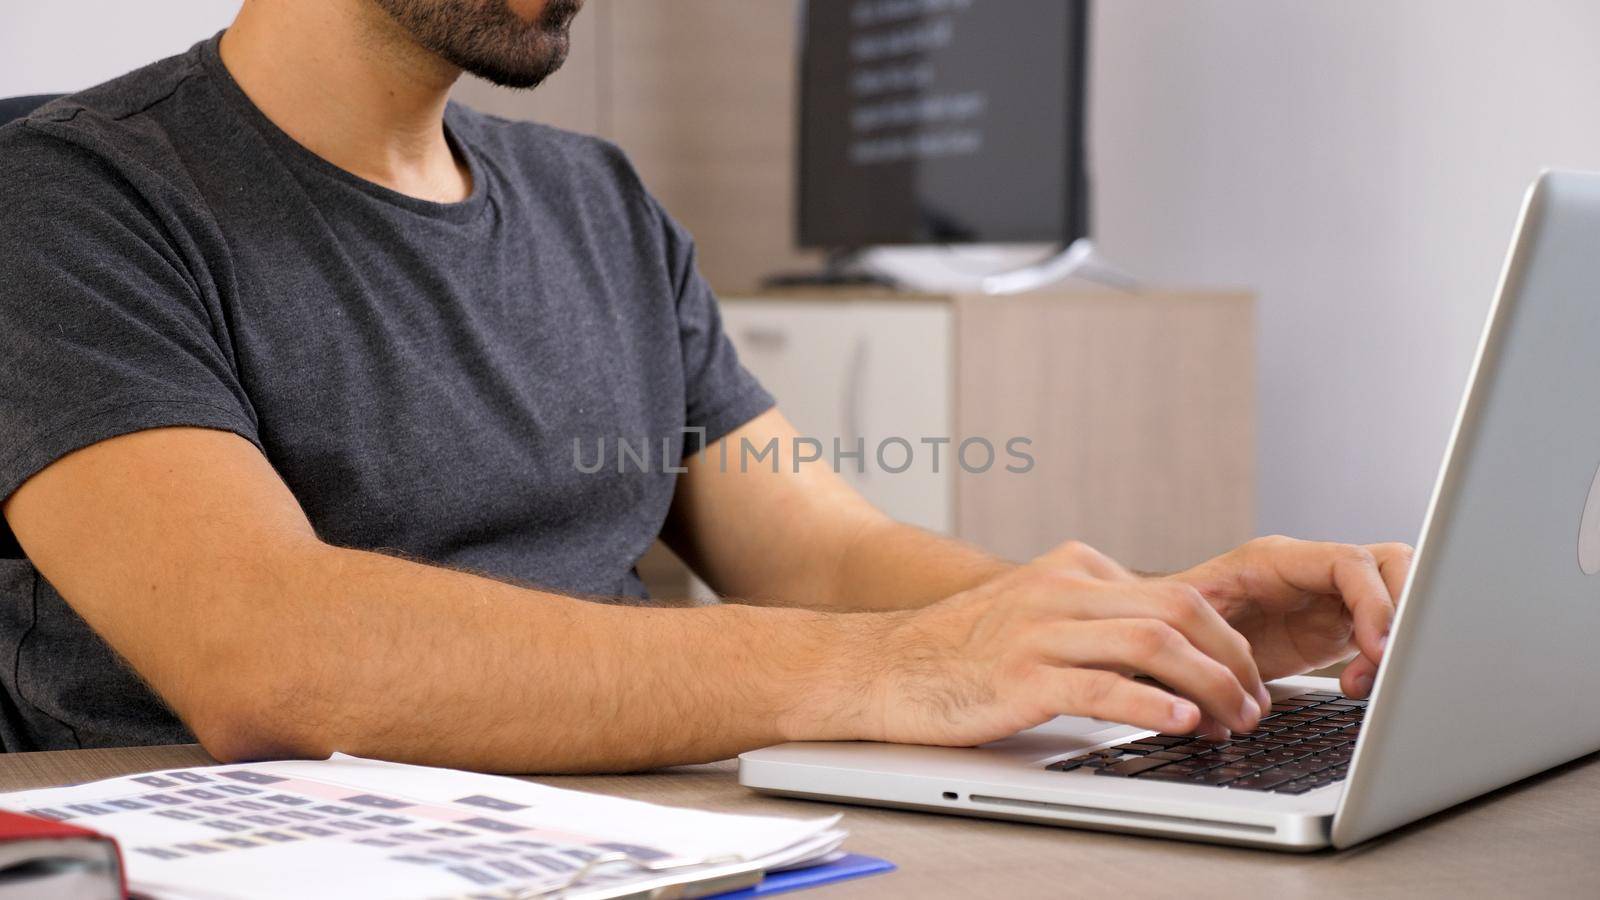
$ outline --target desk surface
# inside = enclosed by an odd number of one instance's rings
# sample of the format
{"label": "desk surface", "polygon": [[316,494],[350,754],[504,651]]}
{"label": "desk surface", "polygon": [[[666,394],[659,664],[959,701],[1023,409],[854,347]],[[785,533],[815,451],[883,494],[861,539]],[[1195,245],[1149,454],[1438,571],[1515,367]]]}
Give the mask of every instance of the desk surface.
{"label": "desk surface", "polygon": [[[806,893],[817,898],[963,896],[981,891],[992,896],[1132,896],[1203,897],[1244,894],[1271,897],[1593,896],[1600,878],[1600,755],[1591,756],[1347,851],[1293,855],[1050,827],[762,797],[737,785],[732,762],[677,768],[649,775],[539,778],[543,783],[655,802],[739,813],[808,816],[835,809],[845,813],[849,850],[891,859],[900,871]],[[0,790],[62,785],[135,772],[212,762],[193,745],[0,755]]]}

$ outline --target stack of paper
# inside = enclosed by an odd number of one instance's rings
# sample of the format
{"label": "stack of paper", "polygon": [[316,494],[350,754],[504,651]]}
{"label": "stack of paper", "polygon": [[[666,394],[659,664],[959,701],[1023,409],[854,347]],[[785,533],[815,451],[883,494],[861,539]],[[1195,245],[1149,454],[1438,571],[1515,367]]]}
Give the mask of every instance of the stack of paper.
{"label": "stack of paper", "polygon": [[398,898],[543,896],[602,898],[624,896],[670,885],[693,885],[681,896],[698,896],[750,884],[764,871],[817,860],[836,849],[844,837],[835,817],[802,821],[688,810],[565,790],[509,778],[374,761],[337,754],[328,760],[260,763],[170,770],[67,787],[0,794],[0,807],[88,827],[114,837],[122,844],[131,889],[157,897],[191,900],[282,897]]}

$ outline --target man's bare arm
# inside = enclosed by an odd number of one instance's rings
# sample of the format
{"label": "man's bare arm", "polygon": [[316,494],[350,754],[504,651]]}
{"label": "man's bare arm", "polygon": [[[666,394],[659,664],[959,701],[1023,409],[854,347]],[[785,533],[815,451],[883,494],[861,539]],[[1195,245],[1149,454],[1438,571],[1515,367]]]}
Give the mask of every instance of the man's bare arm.
{"label": "man's bare arm", "polygon": [[[766,604],[836,610],[886,610],[920,608],[1008,572],[1015,566],[966,543],[892,520],[867,501],[823,460],[795,465],[792,453],[796,430],[776,408],[730,433],[719,446],[686,461],[688,473],[680,479],[664,539],[720,594]],[[776,456],[757,461],[739,450],[744,442],[758,452],[775,440]]]}
{"label": "man's bare arm", "polygon": [[674,610],[615,607],[519,588],[490,579],[319,542],[294,498],[258,451],[236,435],[198,429],[161,429],[110,440],[66,457],[26,483],[5,506],[5,513],[29,557],[81,616],[130,662],[219,759],[325,755],[332,750],[494,771],[620,770],[667,762],[715,759],[793,736],[788,716],[800,702],[828,691],[830,644],[846,639],[835,620],[811,612],[744,607]]}
{"label": "man's bare arm", "polygon": [[[379,758],[490,771],[612,771],[708,760],[783,740],[861,739],[969,745],[1003,737],[1061,714],[1091,715],[1168,731],[1194,728],[1204,712],[1230,728],[1254,726],[1260,682],[1248,647],[1191,586],[1074,577],[1052,559],[1014,570],[922,610],[851,615],[739,605],[691,609],[642,609],[583,601],[320,541],[284,484],[254,447],[223,432],[168,428],[115,438],[64,457],[25,483],[3,510],[31,560],[84,619],[141,674],[216,757],[226,760],[284,756],[319,757],[336,750]],[[1124,678],[1122,670],[1152,673],[1190,700]]]}

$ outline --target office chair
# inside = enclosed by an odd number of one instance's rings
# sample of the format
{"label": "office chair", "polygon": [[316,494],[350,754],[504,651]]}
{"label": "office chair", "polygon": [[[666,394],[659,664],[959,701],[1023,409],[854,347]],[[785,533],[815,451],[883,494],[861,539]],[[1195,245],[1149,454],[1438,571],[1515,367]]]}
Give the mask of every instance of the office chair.
{"label": "office chair", "polygon": [[0,98],[0,125],[6,124],[16,119],[22,118],[46,103],[63,95],[57,94],[41,94],[9,98]]}

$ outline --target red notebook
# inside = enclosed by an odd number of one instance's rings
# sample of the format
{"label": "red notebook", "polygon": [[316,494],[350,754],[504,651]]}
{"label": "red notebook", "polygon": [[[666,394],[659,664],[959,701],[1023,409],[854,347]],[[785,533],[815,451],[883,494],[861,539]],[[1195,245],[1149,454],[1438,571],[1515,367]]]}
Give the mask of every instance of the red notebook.
{"label": "red notebook", "polygon": [[113,838],[72,824],[0,810],[0,899],[49,897],[64,900],[122,900],[126,895],[123,867],[118,846]]}

